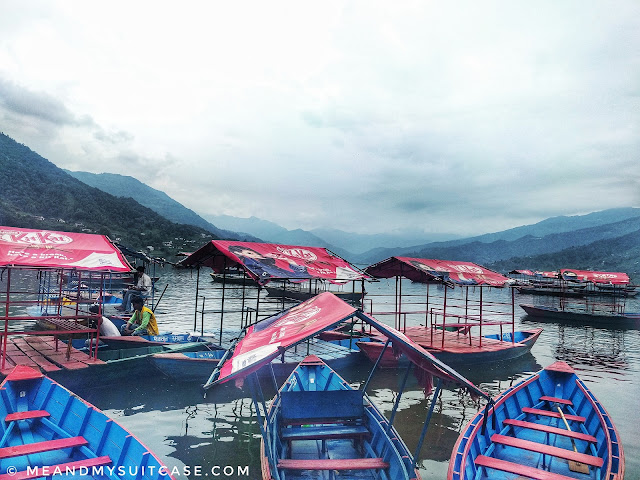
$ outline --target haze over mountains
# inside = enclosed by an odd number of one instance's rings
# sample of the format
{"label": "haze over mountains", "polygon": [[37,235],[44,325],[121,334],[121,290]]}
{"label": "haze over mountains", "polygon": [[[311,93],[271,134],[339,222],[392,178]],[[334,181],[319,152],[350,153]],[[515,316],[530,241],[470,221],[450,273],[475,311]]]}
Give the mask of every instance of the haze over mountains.
{"label": "haze over mountains", "polygon": [[[254,217],[242,218],[222,215],[210,217],[206,220],[159,191],[145,185],[133,178],[117,175],[100,175],[83,172],[68,172],[73,176],[97,187],[113,193],[132,195],[136,200],[170,219],[197,220],[197,224],[216,232],[234,232],[242,238],[286,244],[324,246],[356,264],[367,265],[395,255],[474,261],[480,264],[505,268],[529,268],[550,269],[564,267],[568,264],[558,265],[557,261],[568,256],[562,251],[570,251],[575,255],[575,250],[597,242],[604,242],[605,246],[620,238],[640,232],[640,208],[627,208],[611,209],[582,215],[553,217],[532,225],[526,225],[503,231],[468,238],[446,239],[442,241],[420,237],[414,233],[389,235],[379,234],[363,235],[336,230],[288,230],[272,222]],[[626,257],[622,254],[612,265],[633,263],[625,272],[640,271],[640,267],[630,254]],[[579,259],[572,259],[572,268],[588,268],[574,263]],[[592,268],[602,268],[602,260],[597,260]],[[590,253],[587,248],[582,255],[590,258]],[[633,242],[623,242],[629,248],[633,247]]]}
{"label": "haze over mountains", "polygon": [[255,218],[244,219],[225,216],[218,216],[205,219],[161,192],[127,176],[64,171],[26,147],[0,133],[0,224],[9,226],[77,231],[87,228],[91,231],[108,235],[113,239],[122,238],[122,243],[172,256],[179,250],[193,250],[211,238],[224,238],[326,247],[355,264],[365,266],[395,255],[472,261],[502,271],[517,268],[548,270],[566,267],[596,270],[625,271],[640,280],[640,208],[617,208],[582,215],[553,217],[535,224],[469,238],[422,238],[413,232],[361,235],[335,230],[288,230],[271,222]]}

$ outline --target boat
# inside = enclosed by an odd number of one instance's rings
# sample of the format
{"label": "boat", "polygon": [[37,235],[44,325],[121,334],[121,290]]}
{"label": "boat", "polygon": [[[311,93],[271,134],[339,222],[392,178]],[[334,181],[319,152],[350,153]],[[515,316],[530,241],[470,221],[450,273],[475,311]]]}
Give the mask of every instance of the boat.
{"label": "boat", "polygon": [[299,301],[306,300],[316,295],[325,291],[329,291],[338,297],[348,302],[361,302],[363,294],[362,291],[353,291],[332,289],[324,284],[316,285],[315,288],[307,282],[298,284],[294,283],[279,284],[277,287],[273,284],[269,284],[264,287],[270,297],[276,297]]}
{"label": "boat", "polygon": [[[232,345],[202,388],[206,389],[233,380],[250,380],[251,394],[262,436],[261,463],[264,480],[323,478],[366,478],[376,480],[419,480],[415,459],[419,453],[444,380],[451,381],[488,400],[489,396],[450,367],[435,358],[400,332],[359,310],[328,292],[319,295],[288,309],[257,325],[248,328],[244,336]],[[368,379],[358,390],[353,389],[339,375],[316,356],[309,356],[298,366],[279,390],[268,409],[257,373],[291,348],[324,331],[332,330],[356,317],[386,336],[391,341],[411,360],[389,419],[385,419],[366,394],[368,384],[376,368],[372,369]],[[409,373],[413,364],[427,395],[433,391],[433,376],[437,377],[437,385],[433,393],[415,455],[411,454],[392,426]],[[272,370],[273,385],[278,384]]]}
{"label": "boat", "polygon": [[212,272],[210,274],[213,282],[223,284],[253,286],[253,287],[258,286],[257,282],[248,276],[241,272],[235,273],[228,273],[224,274]]}
{"label": "boat", "polygon": [[[446,349],[439,349],[440,341],[432,341],[426,330],[424,341],[416,334],[409,335],[412,339],[435,357],[444,363],[457,365],[496,362],[514,359],[529,352],[541,334],[541,328],[527,330],[505,333],[501,334],[489,334],[483,336],[483,345],[470,346],[468,337],[450,332],[443,332],[447,339],[445,343]],[[376,361],[385,346],[381,337],[372,341],[358,341],[355,345],[372,361]],[[387,348],[380,361],[380,366],[384,368],[396,368],[408,359],[394,355],[393,349]],[[452,340],[458,338],[463,342],[460,348],[455,348]]]}
{"label": "boat", "polygon": [[151,480],[164,480],[173,479],[167,467],[135,436],[95,407],[38,371],[26,366],[16,366],[0,385],[4,432],[0,446],[0,478],[7,479],[49,478],[53,475],[81,476],[87,479],[110,479],[143,478]]}
{"label": "boat", "polygon": [[[153,354],[149,358],[153,366],[164,375],[178,381],[204,381],[218,365],[227,350],[220,348],[209,351],[177,352],[168,351]],[[335,368],[343,368],[358,361],[360,357],[354,341],[352,346],[345,341],[326,341],[319,339],[311,339],[305,344],[301,344],[298,348],[287,351],[284,356],[272,363],[272,367],[275,374],[283,378],[289,375],[297,365],[302,360],[311,353],[321,357],[330,365]]]}
{"label": "boat", "polygon": [[[410,452],[393,427],[389,428],[386,419],[363,391],[354,389],[341,377],[316,356],[309,356],[295,368],[274,399],[268,412],[265,427],[267,435],[261,442],[262,472],[264,480],[317,478],[309,476],[311,471],[323,471],[341,478],[406,479],[420,479],[419,473],[416,469]],[[369,476],[363,476],[361,472],[368,472]]]}
{"label": "boat", "polygon": [[559,361],[504,391],[496,400],[492,407],[479,412],[462,431],[452,453],[448,470],[447,480],[475,480],[528,478],[538,480],[622,480],[624,476],[624,453],[616,427],[604,408],[568,364]]}
{"label": "boat", "polygon": [[515,287],[518,293],[526,295],[541,295],[563,297],[581,298],[587,296],[587,290],[585,285],[567,286],[556,284],[550,284],[548,285],[523,285]]}
{"label": "boat", "polygon": [[154,354],[150,356],[150,360],[153,366],[162,374],[176,381],[201,381],[207,378],[210,373],[218,364],[225,354],[225,350],[221,349],[207,351],[158,353]]}
{"label": "boat", "polygon": [[560,308],[552,306],[538,306],[530,304],[519,304],[527,314],[539,321],[544,321],[546,320],[602,326],[626,328],[631,328],[640,326],[640,313],[620,313],[616,311],[606,311],[598,309],[597,304],[593,304],[590,309],[586,303],[584,308],[578,308],[570,307]]}

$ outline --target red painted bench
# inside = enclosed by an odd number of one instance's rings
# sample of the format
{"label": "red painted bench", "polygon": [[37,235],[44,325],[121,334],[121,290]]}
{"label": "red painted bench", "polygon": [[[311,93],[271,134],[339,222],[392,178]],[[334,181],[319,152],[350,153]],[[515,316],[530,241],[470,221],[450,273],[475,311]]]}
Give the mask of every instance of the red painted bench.
{"label": "red painted bench", "polygon": [[386,469],[390,465],[381,458],[351,458],[349,459],[280,459],[277,465],[278,469],[299,470],[357,470]]}
{"label": "red painted bench", "polygon": [[538,424],[536,423],[518,420],[509,419],[505,419],[503,424],[539,431],[556,435],[560,435],[588,442],[595,443],[598,441],[594,436],[578,432],[570,431],[565,428],[561,428]]}
{"label": "red painted bench", "polygon": [[601,458],[586,454],[574,452],[574,451],[530,441],[502,435],[498,434],[493,434],[490,440],[495,443],[531,451],[543,454],[574,461],[596,467],[601,467],[605,461]]}
{"label": "red painted bench", "polygon": [[84,437],[78,436],[79,437],[74,437],[38,442],[34,443],[0,448],[0,459],[45,452],[47,451],[82,446],[88,445],[88,441]]}
{"label": "red painted bench", "polygon": [[49,417],[50,415],[48,411],[42,410],[33,410],[29,411],[16,412],[6,415],[5,420],[6,423],[13,421],[30,419],[37,418]]}
{"label": "red painted bench", "polygon": [[545,401],[547,401],[551,403],[556,403],[561,404],[568,405],[572,406],[573,404],[571,400],[570,400],[548,396],[544,396],[540,397],[540,400]]}
{"label": "red painted bench", "polygon": [[[556,418],[562,418],[559,412],[545,410],[526,407],[523,407],[521,412],[536,415],[546,416]],[[569,421],[574,421],[582,423],[586,421],[585,417],[567,414],[563,416]]]}
{"label": "red painted bench", "polygon": [[511,473],[536,480],[576,480],[572,477],[569,477],[544,470],[538,469],[534,467],[526,466],[503,460],[485,456],[479,455],[474,460],[475,465],[494,469]]}
{"label": "red painted bench", "polygon": [[43,477],[43,471],[46,471],[50,474],[57,470],[63,473],[69,469],[70,472],[83,467],[88,468],[112,464],[112,460],[107,456],[100,456],[102,457],[91,458],[83,460],[55,465],[36,468],[35,471],[28,470],[17,472],[14,474],[5,473],[0,475],[0,480],[28,480]]}

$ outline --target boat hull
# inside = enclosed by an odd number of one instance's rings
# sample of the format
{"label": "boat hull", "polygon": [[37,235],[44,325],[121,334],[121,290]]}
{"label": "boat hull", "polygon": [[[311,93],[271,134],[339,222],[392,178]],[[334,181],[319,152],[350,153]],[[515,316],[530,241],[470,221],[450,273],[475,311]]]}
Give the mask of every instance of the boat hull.
{"label": "boat hull", "polygon": [[[53,474],[57,470],[75,472],[87,479],[125,478],[128,471],[144,471],[144,478],[151,480],[168,480],[174,478],[167,472],[167,467],[134,436],[99,410],[49,378],[30,368],[22,366],[14,369],[2,383],[3,393],[0,404],[1,414],[7,424],[0,448],[0,475],[10,478],[34,478]],[[105,473],[108,467],[117,473],[109,478]],[[120,468],[126,473],[117,477]],[[29,476],[28,471],[42,474]]]}
{"label": "boat hull", "polygon": [[538,320],[548,320],[600,326],[617,327],[629,327],[640,326],[640,314],[628,314],[624,315],[601,313],[593,313],[569,310],[560,310],[554,307],[536,306],[528,304],[520,304],[521,308],[530,316]]}
{"label": "boat hull", "polygon": [[[433,349],[426,345],[420,345],[437,358],[447,364],[466,365],[480,363],[500,362],[517,358],[529,352],[541,334],[542,329],[532,329],[528,330],[515,332],[515,342],[511,343],[511,333],[502,334],[502,341],[511,344],[499,350],[484,350],[480,347],[476,348],[470,348],[465,351],[450,351]],[[355,342],[361,351],[373,362],[377,360],[384,346],[383,342],[368,341],[370,342]],[[390,345],[385,351],[380,362],[380,368],[395,368],[404,363],[408,360],[404,356],[396,357]],[[497,339],[498,335],[486,335],[485,338],[493,338]]]}
{"label": "boat hull", "polygon": [[[563,362],[557,362],[506,390],[496,399],[494,409],[481,410],[462,431],[452,453],[448,471],[448,480],[469,480],[508,479],[522,474],[525,478],[563,480],[578,478],[586,480],[621,480],[624,476],[624,456],[618,433],[608,413],[569,366]],[[575,461],[588,468],[588,473],[577,473]]]}
{"label": "boat hull", "polygon": [[261,451],[261,461],[263,480],[279,478],[273,472],[286,472],[286,479],[321,478],[322,473],[356,476],[365,472],[370,475],[364,478],[420,479],[419,474],[412,466],[413,458],[393,427],[388,433],[385,426],[386,420],[363,392],[352,389],[344,380],[317,357],[311,356],[299,364],[272,401],[265,423],[265,435],[268,441],[262,440]]}

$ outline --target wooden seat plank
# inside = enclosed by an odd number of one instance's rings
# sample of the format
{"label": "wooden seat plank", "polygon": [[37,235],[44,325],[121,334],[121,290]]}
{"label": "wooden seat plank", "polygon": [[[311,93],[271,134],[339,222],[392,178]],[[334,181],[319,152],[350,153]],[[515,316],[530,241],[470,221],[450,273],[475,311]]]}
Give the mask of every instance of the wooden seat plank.
{"label": "wooden seat plank", "polygon": [[38,442],[34,443],[0,448],[0,459],[10,458],[18,456],[40,453],[48,451],[88,445],[88,441],[84,437],[78,436],[76,437],[65,438]]}
{"label": "wooden seat plank", "polygon": [[45,471],[51,474],[58,469],[58,471],[64,472],[68,469],[71,471],[81,468],[88,468],[112,464],[112,460],[107,456],[101,456],[77,461],[43,467],[35,468],[31,470],[20,471],[13,474],[6,473],[0,475],[0,480],[28,480],[43,477],[43,472]]}
{"label": "wooden seat plank", "polygon": [[368,429],[364,426],[324,426],[320,427],[314,427],[292,428],[284,429],[281,435],[283,439],[292,440],[328,439],[337,438],[348,438],[362,436],[369,434]]}
{"label": "wooden seat plank", "polygon": [[495,443],[531,451],[556,457],[574,461],[596,467],[601,467],[604,462],[602,458],[586,454],[574,452],[574,451],[530,441],[502,435],[498,434],[493,434],[490,440]]}
{"label": "wooden seat plank", "polygon": [[597,443],[597,439],[592,435],[571,431],[565,428],[561,428],[538,424],[537,423],[510,419],[504,419],[503,424],[540,431],[556,435],[560,435],[593,443]]}
{"label": "wooden seat plank", "polygon": [[541,396],[540,399],[542,401],[547,401],[551,403],[555,403],[572,406],[573,404],[571,400],[560,398],[548,396]]}
{"label": "wooden seat plank", "polygon": [[530,466],[526,466],[500,459],[479,455],[474,460],[475,466],[481,466],[519,475],[536,480],[576,480],[572,477],[569,477],[544,470],[539,469]]}
{"label": "wooden seat plank", "polygon": [[37,418],[41,418],[50,416],[50,413],[44,410],[28,410],[30,411],[17,412],[8,414],[5,418],[5,422],[9,422],[19,420],[23,420]]}
{"label": "wooden seat plank", "polygon": [[280,459],[277,466],[279,469],[298,470],[359,470],[386,469],[390,465],[381,458],[352,458],[350,459]]}
{"label": "wooden seat plank", "polygon": [[[560,412],[557,412],[533,408],[527,407],[523,407],[521,412],[530,414],[557,418],[561,418]],[[564,417],[569,421],[573,421],[583,423],[587,420],[585,417],[574,415],[568,414],[564,414]]]}

